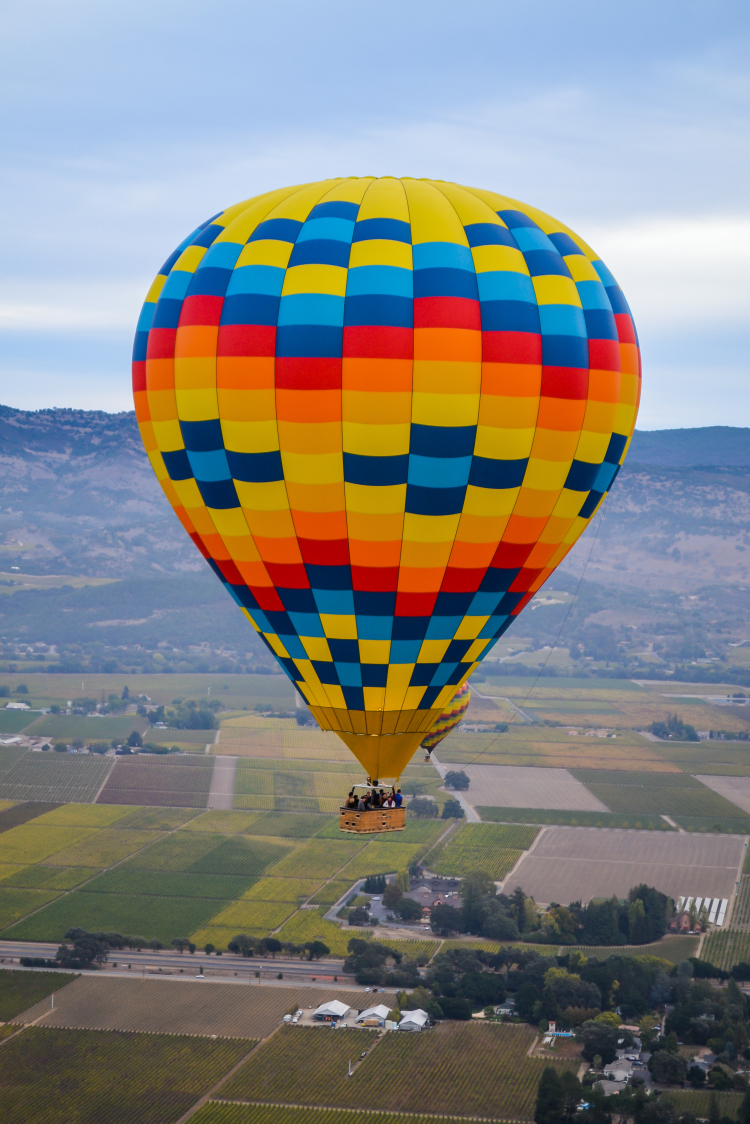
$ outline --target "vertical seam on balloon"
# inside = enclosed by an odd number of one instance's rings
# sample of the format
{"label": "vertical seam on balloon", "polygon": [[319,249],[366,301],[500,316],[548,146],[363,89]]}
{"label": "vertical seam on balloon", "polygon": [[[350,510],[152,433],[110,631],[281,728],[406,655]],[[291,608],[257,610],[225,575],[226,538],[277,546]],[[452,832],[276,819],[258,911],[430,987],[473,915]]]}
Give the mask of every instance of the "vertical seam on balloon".
{"label": "vertical seam on balloon", "polygon": [[[508,526],[516,510],[526,476],[528,472],[528,461],[524,473],[524,477],[518,490],[518,492],[504,529],[502,534],[498,542],[498,547],[507,540],[505,538]],[[540,408],[541,408],[542,388],[544,366],[542,353],[540,365],[540,388],[538,401],[537,403],[536,418],[534,426],[534,435],[532,438],[532,443],[529,456],[530,459],[531,452],[538,427]],[[517,243],[513,234],[509,227],[508,228],[506,223],[505,226],[517,249],[524,259],[525,264],[525,258]],[[484,652],[485,656],[494,646],[494,641],[492,644],[488,644]],[[543,348],[543,335],[541,331],[541,321],[540,323],[540,344]],[[509,612],[508,616],[508,620],[511,624],[515,618],[513,618]],[[500,218],[496,211],[492,213],[497,217]],[[537,311],[539,307],[537,299],[536,305]],[[498,601],[498,606],[502,600],[502,597]],[[488,571],[491,567],[491,562],[488,568]],[[482,197],[476,196],[474,197],[482,199],[480,198]]]}
{"label": "vertical seam on balloon", "polygon": [[[475,454],[477,437],[479,416],[481,408],[484,358],[483,345],[483,334],[481,320],[481,301],[479,295],[476,267],[472,256],[472,262],[475,281],[477,285],[477,303],[479,304],[480,320],[480,348],[481,352],[480,363],[480,380],[477,410],[477,420],[475,428],[475,436],[472,453],[472,461]],[[468,245],[468,237],[466,236],[465,227],[452,200],[442,189],[439,185],[436,185],[441,194],[444,196],[455,213]],[[455,545],[461,521],[466,504],[466,492],[464,499],[452,546],[451,553]],[[445,579],[445,575],[450,561],[450,554],[441,581],[441,590]],[[451,184],[459,190],[464,190],[459,184]],[[478,201],[484,205],[489,209],[488,205],[481,200]],[[471,465],[469,471],[471,473]]]}
{"label": "vertical seam on balloon", "polygon": [[[277,312],[276,335],[274,345],[274,419],[276,427],[280,458],[282,461],[282,479],[288,507],[298,549],[302,558],[301,551],[299,545],[299,537],[290,501],[281,454],[281,447],[278,423],[277,392],[276,366],[278,338],[278,320],[280,313],[280,299]],[[302,225],[307,221],[313,208],[318,205],[323,198],[338,185],[343,182],[344,177],[340,177],[332,181],[323,181],[326,185],[321,194],[317,196],[316,202],[312,203],[307,212],[307,216]],[[330,709],[334,709],[324,685],[320,685],[323,686],[323,693]],[[307,685],[303,674],[297,666],[297,672],[301,681]],[[301,226],[294,243],[296,245],[302,226]],[[285,270],[285,278],[289,268],[288,261]],[[316,603],[316,611],[320,620],[320,614]],[[305,566],[306,576],[309,584],[309,579]],[[303,566],[305,565],[303,558]]]}

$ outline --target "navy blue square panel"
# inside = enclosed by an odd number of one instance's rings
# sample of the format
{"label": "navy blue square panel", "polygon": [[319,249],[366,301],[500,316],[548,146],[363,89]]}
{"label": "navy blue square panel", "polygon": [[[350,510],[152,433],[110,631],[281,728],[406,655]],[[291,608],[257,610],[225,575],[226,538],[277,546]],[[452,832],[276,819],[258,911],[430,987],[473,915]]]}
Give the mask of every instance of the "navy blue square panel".
{"label": "navy blue square panel", "polygon": [[318,612],[314,596],[311,589],[289,588],[277,588],[277,592],[285,608],[289,612],[304,613],[314,613],[317,617]]}
{"label": "navy blue square panel", "polygon": [[511,460],[498,460],[474,455],[472,462],[469,481],[472,486],[493,489],[501,489],[516,488],[521,486],[528,464],[528,458],[522,458]]}
{"label": "navy blue square panel", "polygon": [[614,314],[629,314],[630,310],[622,290],[614,286],[607,286],[606,291]]}
{"label": "navy blue square panel", "polygon": [[616,433],[612,433],[604,459],[605,462],[612,464],[618,464],[627,443],[627,437]]}
{"label": "navy blue square panel", "polygon": [[583,337],[559,335],[542,335],[542,362],[544,366],[588,369],[589,363],[588,339]]}
{"label": "navy blue square panel", "polygon": [[168,473],[171,480],[176,481],[184,480],[192,478],[193,474],[185,448],[169,452],[162,452],[162,458]]}
{"label": "navy blue square panel", "polygon": [[385,687],[387,682],[388,664],[361,664],[361,674],[363,687]]}
{"label": "navy blue square panel", "polygon": [[570,490],[585,492],[590,490],[595,480],[601,465],[573,460],[564,486]]}
{"label": "navy blue square panel", "polygon": [[509,616],[500,626],[494,634],[494,639],[501,637],[510,627],[516,618]]}
{"label": "navy blue square panel", "polygon": [[508,229],[498,224],[490,223],[475,223],[464,226],[465,233],[470,247],[474,247],[490,245],[502,245],[517,248],[516,243]]}
{"label": "navy blue square panel", "polygon": [[570,272],[563,258],[552,250],[529,250],[524,252],[524,257],[531,276],[556,275],[571,277]]}
{"label": "navy blue square panel", "polygon": [[245,453],[226,450],[227,460],[232,477],[236,480],[251,483],[263,483],[283,480],[283,471],[280,451],[276,450],[259,453]]}
{"label": "navy blue square panel", "polygon": [[186,449],[192,452],[207,452],[223,448],[224,446],[221,424],[218,418],[195,422],[180,421],[180,428]]}
{"label": "navy blue square panel", "polygon": [[395,616],[393,622],[392,640],[409,640],[424,639],[431,617],[403,616]]}
{"label": "navy blue square panel", "polygon": [[364,711],[365,707],[363,691],[362,687],[342,686],[341,690],[344,696],[345,705],[348,710],[357,711]]}
{"label": "navy blue square panel", "polygon": [[414,294],[414,299],[445,296],[475,300],[479,299],[476,275],[468,270],[436,267],[432,268],[415,269],[413,274]]}
{"label": "navy blue square panel", "polygon": [[548,234],[550,240],[561,255],[566,256],[575,255],[584,256],[583,252],[569,235],[563,232]]}
{"label": "navy blue square panel", "polygon": [[356,616],[367,616],[390,617],[394,615],[396,602],[396,592],[364,591],[354,590],[353,595],[355,612]]}
{"label": "navy blue square panel", "polygon": [[345,242],[333,240],[316,240],[312,239],[296,243],[292,252],[289,263],[290,268],[296,266],[308,264],[324,264],[348,268],[350,251],[350,245]]}
{"label": "navy blue square panel", "polygon": [[344,478],[346,482],[369,486],[390,486],[407,483],[409,454],[390,456],[370,456],[343,452]]}
{"label": "navy blue square panel", "polygon": [[307,563],[306,568],[311,587],[317,590],[352,590],[351,568],[347,565],[335,566],[315,565]]}
{"label": "navy blue square panel", "polygon": [[467,486],[440,488],[431,488],[418,485],[408,484],[405,511],[412,514],[433,516],[459,514],[462,510]]}
{"label": "navy blue square panel", "polygon": [[188,285],[187,296],[203,295],[224,296],[232,273],[231,269],[208,266],[197,269]]}
{"label": "navy blue square panel", "polygon": [[511,614],[526,594],[522,592],[506,592],[496,608],[496,615]]}
{"label": "navy blue square panel", "polygon": [[474,592],[440,592],[437,597],[435,607],[433,611],[433,616],[462,617],[466,614],[474,598]]}
{"label": "navy blue square panel", "polygon": [[[343,328],[327,325],[290,325],[278,327],[276,335],[276,357],[317,358],[340,358],[342,353],[343,335]],[[307,247],[316,243],[302,243]],[[335,245],[341,245],[341,243],[331,243]]]}
{"label": "navy blue square panel", "polygon": [[603,497],[604,493],[596,491],[591,491],[585,500],[579,512],[579,516],[583,518],[588,518],[593,515],[597,506]]}
{"label": "navy blue square panel", "polygon": [[511,331],[538,334],[541,330],[539,313],[537,305],[525,301],[503,300],[489,301],[482,301],[480,306],[482,330],[486,332],[493,331]]}
{"label": "navy blue square panel", "polygon": [[232,590],[239,601],[246,609],[255,609],[259,608],[258,603],[256,599],[248,587],[244,585],[232,585]]}
{"label": "navy blue square panel", "polygon": [[427,710],[433,707],[438,696],[443,688],[440,686],[428,686],[425,690],[419,705],[420,709]]}
{"label": "navy blue square panel", "polygon": [[605,309],[584,309],[587,337],[592,340],[597,339],[618,340],[617,326],[612,313]]}
{"label": "navy blue square panel", "polygon": [[233,481],[229,479],[216,481],[196,481],[197,485],[203,501],[208,508],[213,508],[217,510],[239,508],[240,504]]}
{"label": "navy blue square panel", "polygon": [[145,362],[147,358],[147,354],[149,331],[137,331],[135,334],[132,358],[133,362]]}
{"label": "navy blue square panel", "polygon": [[291,658],[275,656],[276,658],[289,677],[294,681],[300,681],[302,677],[299,670],[294,662]]}
{"label": "navy blue square panel", "polygon": [[358,220],[355,226],[352,241],[357,242],[369,240],[383,240],[396,241],[411,244],[411,229],[409,223],[399,220],[388,218],[372,218],[368,219]]}
{"label": "navy blue square panel", "polygon": [[446,685],[457,685],[465,675],[470,664],[464,663],[459,665],[447,676]]}
{"label": "navy blue square panel", "polygon": [[172,299],[165,297],[161,297],[157,302],[151,327],[153,328],[176,329],[179,323],[179,319],[182,307],[182,300]]}
{"label": "navy blue square panel", "polygon": [[216,238],[223,232],[224,227],[216,225],[216,226],[209,224],[192,240],[191,245],[205,247],[207,248],[211,246]]}
{"label": "navy blue square panel", "polygon": [[414,666],[410,681],[410,686],[429,686],[436,671],[439,665],[436,663],[417,663]]}
{"label": "navy blue square panel", "polygon": [[330,201],[316,204],[310,212],[306,221],[323,218],[340,218],[352,221],[356,221],[359,209],[359,204],[346,201]]}
{"label": "navy blue square panel", "polygon": [[443,663],[453,663],[461,661],[473,643],[473,640],[453,640],[449,645],[443,657]]}
{"label": "navy blue square panel", "polygon": [[517,576],[520,568],[510,568],[489,567],[486,572],[479,588],[481,592],[486,592],[499,593],[507,591],[510,586]]}
{"label": "navy blue square panel", "polygon": [[334,662],[340,662],[359,663],[359,647],[357,639],[342,639],[328,638],[328,644],[331,655]]}
{"label": "navy blue square panel", "polygon": [[249,294],[232,294],[224,299],[220,321],[221,325],[241,325],[250,324],[255,325],[276,326],[279,309],[279,297],[265,294],[247,293]]}
{"label": "navy blue square panel", "polygon": [[285,218],[277,218],[260,223],[248,240],[250,242],[260,240],[275,240],[290,243],[295,243],[300,230],[303,225],[301,221]]}
{"label": "navy blue square panel", "polygon": [[296,631],[288,615],[285,611],[275,610],[267,610],[265,615],[274,633],[282,637],[285,635],[296,635]]}
{"label": "navy blue square panel", "polygon": [[510,229],[525,227],[528,228],[539,229],[536,223],[522,212],[511,209],[497,211],[498,216],[503,220]]}
{"label": "navy blue square panel", "polygon": [[413,328],[413,303],[410,298],[384,294],[372,294],[370,295],[350,295],[345,298],[344,326],[381,326]]}
{"label": "navy blue square panel", "polygon": [[339,681],[335,666],[333,662],[312,660],[312,665],[321,683],[329,685],[339,685]]}
{"label": "navy blue square panel", "polygon": [[476,426],[432,426],[414,423],[410,426],[410,454],[428,457],[457,458],[472,455],[476,436]]}

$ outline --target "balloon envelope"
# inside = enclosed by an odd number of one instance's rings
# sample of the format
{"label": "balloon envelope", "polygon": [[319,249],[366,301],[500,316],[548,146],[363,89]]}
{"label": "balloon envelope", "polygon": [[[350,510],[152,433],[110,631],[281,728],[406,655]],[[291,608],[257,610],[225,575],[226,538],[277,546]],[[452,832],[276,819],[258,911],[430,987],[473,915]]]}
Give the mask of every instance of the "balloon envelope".
{"label": "balloon envelope", "polygon": [[595,252],[563,224],[534,208],[495,193],[434,180],[350,178],[286,188],[232,206],[201,225],[169,256],[148,293],[136,335],[133,370],[135,404],[144,444],[161,485],[189,535],[307,702],[321,727],[337,732],[372,776],[396,777],[461,685],[579,538],[619,471],[635,422],[641,380],[635,328],[621,289]]}
{"label": "balloon envelope", "polygon": [[421,744],[429,753],[451,732],[455,729],[462,720],[468,708],[470,700],[470,693],[468,684],[464,683],[459,689],[443,712],[439,717]]}

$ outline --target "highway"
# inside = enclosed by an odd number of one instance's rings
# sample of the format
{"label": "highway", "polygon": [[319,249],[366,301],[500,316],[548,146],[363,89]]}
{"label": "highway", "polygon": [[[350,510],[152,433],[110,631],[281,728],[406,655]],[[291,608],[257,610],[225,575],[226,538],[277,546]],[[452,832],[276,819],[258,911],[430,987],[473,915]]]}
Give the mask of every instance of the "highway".
{"label": "highway", "polygon": [[[195,975],[202,969],[204,974],[219,978],[234,977],[234,973],[253,980],[257,971],[264,982],[277,979],[280,971],[285,978],[301,983],[314,980],[332,983],[335,976],[348,987],[354,986],[353,977],[343,975],[343,960],[327,958],[319,962],[278,957],[276,959],[255,957],[246,958],[225,952],[222,956],[209,955],[201,951],[179,953],[173,950],[156,951],[148,949],[140,950],[110,950],[108,963],[100,970],[111,971],[117,965],[118,974],[130,964],[132,972],[147,972],[179,973]],[[59,943],[16,941],[2,940],[0,944],[0,967],[17,961],[22,957],[40,957],[54,959]]]}

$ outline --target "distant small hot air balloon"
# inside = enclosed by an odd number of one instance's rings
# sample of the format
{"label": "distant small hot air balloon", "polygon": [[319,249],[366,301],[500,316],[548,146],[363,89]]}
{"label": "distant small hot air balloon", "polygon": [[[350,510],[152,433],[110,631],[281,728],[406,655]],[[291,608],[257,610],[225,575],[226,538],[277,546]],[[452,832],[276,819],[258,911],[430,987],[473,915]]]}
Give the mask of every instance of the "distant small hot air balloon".
{"label": "distant small hot air balloon", "polygon": [[491,192],[438,181],[387,178],[335,179],[266,193],[220,212],[193,232],[166,261],[148,293],[136,335],[133,371],[136,410],[145,446],[159,481],[189,535],[310,707],[321,728],[336,731],[372,778],[397,778],[456,692],[580,537],[618,473],[634,428],[640,389],[639,350],[624,294],[598,256],[569,227],[530,206]]}
{"label": "distant small hot air balloon", "polygon": [[441,714],[421,744],[426,751],[425,760],[429,761],[431,752],[449,733],[455,729],[462,720],[468,708],[470,700],[470,693],[468,683],[464,683],[455,694],[449,704]]}

